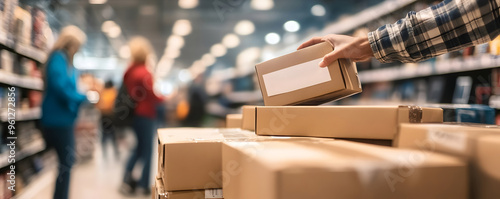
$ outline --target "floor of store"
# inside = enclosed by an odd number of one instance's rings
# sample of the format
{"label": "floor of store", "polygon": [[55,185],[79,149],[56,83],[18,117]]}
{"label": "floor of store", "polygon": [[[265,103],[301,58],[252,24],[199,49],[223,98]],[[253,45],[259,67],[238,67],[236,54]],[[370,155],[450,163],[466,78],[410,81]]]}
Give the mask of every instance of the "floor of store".
{"label": "floor of store", "polygon": [[[75,199],[100,198],[123,198],[142,199],[151,198],[151,195],[135,196],[124,196],[118,191],[122,181],[125,164],[128,159],[130,146],[134,146],[134,139],[132,133],[127,133],[124,140],[119,141],[119,149],[121,154],[119,158],[115,158],[112,153],[111,142],[107,146],[108,157],[104,157],[102,148],[100,143],[95,149],[93,158],[85,162],[77,164],[72,171],[71,182],[70,198]],[[35,180],[23,194],[17,197],[19,199],[29,199],[33,198],[46,199],[51,199],[54,189],[54,182],[57,174],[56,165],[46,168]],[[153,183],[157,162],[156,158],[152,158],[151,178]],[[140,175],[141,168],[140,167],[133,171],[135,176]],[[153,157],[158,157],[157,150],[153,150]],[[157,148],[156,141],[153,148]]]}

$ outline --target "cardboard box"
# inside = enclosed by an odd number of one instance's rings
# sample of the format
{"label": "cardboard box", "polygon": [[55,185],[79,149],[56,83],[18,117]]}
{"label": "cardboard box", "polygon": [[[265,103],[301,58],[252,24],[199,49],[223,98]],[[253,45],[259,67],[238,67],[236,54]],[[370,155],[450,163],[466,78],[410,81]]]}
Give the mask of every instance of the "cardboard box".
{"label": "cardboard box", "polygon": [[199,128],[168,128],[158,130],[158,152],[159,156],[158,161],[158,174],[163,180],[164,186],[166,191],[175,191],[205,189],[213,189],[222,188],[222,152],[221,150],[223,142],[264,140],[303,139],[305,138],[274,137],[268,136],[257,136],[254,132],[237,129],[221,129]]}
{"label": "cardboard box", "polygon": [[402,124],[397,142],[398,148],[406,148],[424,150],[451,155],[461,158],[469,163],[470,169],[469,176],[471,180],[471,193],[470,198],[481,199],[488,199],[499,198],[500,194],[500,159],[498,158],[500,153],[500,128],[496,126],[470,126],[443,124],[423,124],[419,125],[413,124]]}
{"label": "cardboard box", "polygon": [[243,118],[242,114],[228,114],[226,117],[226,128],[241,128],[242,126],[242,118]]}
{"label": "cardboard box", "polygon": [[242,129],[246,130],[255,131],[255,107],[257,106],[243,106],[242,109],[243,118],[242,125]]}
{"label": "cardboard box", "polygon": [[318,137],[349,138],[372,139],[379,139],[392,140],[397,133],[399,123],[438,123],[442,122],[442,109],[436,108],[424,108],[416,106],[314,106],[302,106],[274,107],[258,106],[256,109],[256,134],[261,135],[307,136]]}
{"label": "cardboard box", "polygon": [[330,44],[324,42],[297,51],[256,65],[256,71],[264,102],[266,106],[301,105],[317,105],[336,100],[358,93],[362,91],[357,72],[356,66],[349,60],[342,59],[334,61],[332,64],[324,68],[320,68],[318,64],[325,55],[333,51],[333,49]]}
{"label": "cardboard box", "polygon": [[175,191],[205,189],[222,188],[221,167],[221,142],[228,140],[244,140],[256,136],[253,132],[236,129],[210,129],[188,128],[167,128],[158,130],[159,153],[158,166],[158,172],[163,181],[164,186],[166,191]]}
{"label": "cardboard box", "polygon": [[165,191],[162,180],[161,178],[157,178],[155,182],[155,185],[154,190],[152,195],[153,199],[209,199],[207,198],[214,199],[223,199],[222,190],[222,189],[197,190],[183,191],[175,191],[171,192]]}
{"label": "cardboard box", "polygon": [[467,198],[468,192],[467,168],[465,163],[457,158],[440,154],[426,154],[425,158],[415,160],[414,157],[420,153],[414,150],[405,150],[344,141],[331,140],[314,142],[309,141],[239,142],[224,143],[223,150],[224,198],[229,199],[302,199],[308,198],[321,199],[341,198],[346,199],[373,199],[377,198],[392,199],[441,199],[445,198],[462,199]]}

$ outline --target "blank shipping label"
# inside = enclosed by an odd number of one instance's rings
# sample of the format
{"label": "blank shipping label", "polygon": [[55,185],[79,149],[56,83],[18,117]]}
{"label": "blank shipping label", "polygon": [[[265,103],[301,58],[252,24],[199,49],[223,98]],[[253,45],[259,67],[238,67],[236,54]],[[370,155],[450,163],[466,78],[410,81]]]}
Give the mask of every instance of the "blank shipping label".
{"label": "blank shipping label", "polygon": [[307,62],[306,62],[266,74],[263,75],[263,80],[268,96],[273,96],[290,92],[316,85],[327,82],[331,80],[328,67],[321,68],[318,64],[324,58],[320,58]]}

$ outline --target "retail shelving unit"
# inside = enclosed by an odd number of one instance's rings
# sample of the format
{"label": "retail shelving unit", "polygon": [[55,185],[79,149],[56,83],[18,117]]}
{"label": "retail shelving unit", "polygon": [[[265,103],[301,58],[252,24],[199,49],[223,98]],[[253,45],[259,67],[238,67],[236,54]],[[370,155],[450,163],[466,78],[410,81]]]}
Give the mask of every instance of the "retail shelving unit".
{"label": "retail shelving unit", "polygon": [[[500,121],[500,104],[500,64],[500,55],[490,49],[498,49],[491,43],[447,54],[418,63],[405,64],[401,63],[382,64],[374,59],[370,62],[358,63],[358,72],[360,80],[363,85],[363,93],[331,104],[356,105],[380,104],[380,102],[395,104],[441,104],[460,103],[488,105],[497,109],[497,121]],[[322,36],[330,34],[342,34],[351,35],[357,32],[364,34],[386,24],[391,24],[404,17],[410,11],[418,11],[432,5],[434,1],[426,0],[422,1],[410,0],[386,0],[376,5],[327,25],[321,30],[313,32],[296,43],[287,45],[272,53],[274,57],[294,52],[297,46],[315,36]],[[462,100],[455,100],[461,93],[466,93]]]}
{"label": "retail shelving unit", "polygon": [[[1,56],[0,73],[0,85],[2,90],[0,98],[2,103],[0,111],[0,133],[1,137],[0,156],[0,177],[2,181],[7,177],[6,173],[10,170],[11,165],[15,165],[16,169],[16,192],[8,193],[6,182],[2,182],[2,194],[0,194],[0,198],[5,198],[14,197],[23,192],[22,187],[29,187],[32,178],[40,175],[44,171],[38,170],[45,168],[40,165],[41,156],[45,154],[46,148],[45,142],[42,138],[38,123],[38,121],[41,117],[41,110],[38,103],[32,103],[32,92],[36,93],[38,100],[40,100],[44,86],[43,81],[38,75],[33,75],[32,71],[28,72],[24,69],[19,71],[19,67],[24,67],[23,61],[28,62],[28,65],[37,71],[47,58],[47,52],[30,45],[23,44],[12,39],[12,35],[4,30],[0,30],[0,51],[5,51],[9,56],[9,62],[4,62],[5,57]],[[10,122],[8,116],[7,102],[8,97],[6,92],[8,87],[15,87],[15,93],[16,102],[15,111],[15,136],[17,137],[15,145],[15,164],[9,160],[10,151],[5,140]],[[26,172],[30,173],[29,179],[25,178]],[[17,59],[22,61],[20,62],[12,61]],[[38,165],[33,167],[29,165]]]}

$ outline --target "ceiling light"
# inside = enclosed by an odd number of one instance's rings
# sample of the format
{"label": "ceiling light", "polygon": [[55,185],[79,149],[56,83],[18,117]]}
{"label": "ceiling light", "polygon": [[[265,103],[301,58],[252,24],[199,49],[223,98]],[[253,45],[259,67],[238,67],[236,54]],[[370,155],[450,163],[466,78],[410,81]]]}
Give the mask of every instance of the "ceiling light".
{"label": "ceiling light", "polygon": [[117,25],[112,27],[111,27],[107,33],[110,38],[118,38],[116,37],[120,36],[121,32],[121,28]]}
{"label": "ceiling light", "polygon": [[161,83],[160,84],[160,90],[163,95],[171,95],[169,94],[173,93],[174,89],[174,85],[172,83],[168,82],[163,82]]}
{"label": "ceiling light", "polygon": [[238,36],[234,34],[230,33],[232,34],[228,34],[223,38],[222,43],[222,44],[228,48],[233,48],[237,47],[240,43],[240,40]]}
{"label": "ceiling light", "polygon": [[300,30],[300,25],[297,21],[289,20],[291,21],[287,21],[284,25],[284,29],[289,32],[298,32],[296,31]]}
{"label": "ceiling light", "polygon": [[109,20],[104,22],[103,23],[101,27],[102,32],[107,33],[108,33],[111,28],[115,26],[117,26],[117,24],[113,21]]}
{"label": "ceiling light", "polygon": [[281,36],[276,33],[268,33],[265,37],[265,41],[269,44],[273,45],[279,43],[281,38],[279,37]]}
{"label": "ceiling light", "polygon": [[252,34],[255,30],[255,26],[254,25],[251,21],[247,20],[243,20],[239,22],[238,22],[235,27],[234,30],[237,34],[242,35],[248,35]]}
{"label": "ceiling light", "polygon": [[180,81],[185,83],[191,80],[192,77],[190,72],[188,71],[190,70],[184,69],[180,71],[178,75],[178,77]]}
{"label": "ceiling light", "polygon": [[251,7],[256,10],[269,10],[273,8],[274,6],[274,1],[272,0],[252,0],[251,3]]}
{"label": "ceiling light", "polygon": [[120,47],[119,52],[119,56],[124,59],[128,59],[130,56],[130,50],[128,46],[126,45],[122,45],[124,46]]}
{"label": "ceiling light", "polygon": [[207,67],[212,65],[215,64],[216,60],[216,58],[211,54],[207,54],[209,53],[203,55],[201,60]]}
{"label": "ceiling light", "polygon": [[181,19],[182,20],[177,20],[174,24],[173,29],[173,33],[180,36],[185,36],[190,34],[192,30],[191,24],[189,20]]}
{"label": "ceiling light", "polygon": [[227,53],[227,49],[224,45],[220,44],[216,44],[212,46],[210,50],[210,53],[216,57],[220,57],[225,55]]}
{"label": "ceiling light", "polygon": [[179,57],[181,53],[181,51],[177,49],[166,49],[165,54],[166,58],[170,59],[174,59]]}
{"label": "ceiling light", "polygon": [[326,13],[325,7],[319,4],[315,5],[311,8],[311,13],[315,16],[324,16]]}
{"label": "ceiling light", "polygon": [[107,2],[107,0],[89,0],[89,3],[92,4],[103,4]]}
{"label": "ceiling light", "polygon": [[185,42],[183,37],[176,35],[172,35],[168,37],[167,44],[168,48],[180,49],[181,48],[184,46]]}
{"label": "ceiling light", "polygon": [[191,9],[197,7],[199,3],[198,0],[179,0],[178,4],[180,8],[187,9]]}

